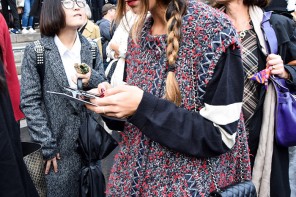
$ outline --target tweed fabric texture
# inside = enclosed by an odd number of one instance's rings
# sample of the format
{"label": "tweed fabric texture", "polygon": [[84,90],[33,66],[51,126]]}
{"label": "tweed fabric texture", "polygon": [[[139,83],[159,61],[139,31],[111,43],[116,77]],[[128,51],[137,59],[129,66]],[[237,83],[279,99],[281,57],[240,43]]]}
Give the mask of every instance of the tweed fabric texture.
{"label": "tweed fabric texture", "polygon": [[[54,157],[59,152],[62,158],[58,162],[58,172],[54,173],[52,169],[46,178],[48,193],[48,197],[78,196],[79,192],[79,171],[81,167],[81,160],[79,155],[76,151],[76,142],[81,121],[86,116],[82,111],[83,105],[58,96],[47,93],[46,91],[62,92],[67,94],[71,94],[62,88],[69,86],[61,58],[53,37],[45,37],[40,40],[45,50],[44,56],[45,60],[45,72],[43,84],[43,88],[41,88],[40,78],[37,71],[36,64],[36,54],[34,50],[34,43],[30,44],[26,47],[22,66],[21,97],[21,107],[26,116],[30,134],[35,142],[42,144],[42,151],[44,159],[49,159]],[[95,88],[101,82],[105,80],[102,63],[99,53],[97,54],[96,65],[92,65],[93,61],[91,49],[92,47],[88,40],[79,34],[81,45],[81,63],[85,63],[92,67],[90,80],[87,88]]]}
{"label": "tweed fabric texture", "polygon": [[[116,156],[109,180],[107,192],[108,196],[208,196],[215,188],[209,172],[206,159],[200,159],[173,151],[148,138],[137,128],[131,124],[127,123],[123,133],[123,139],[120,145],[120,151]],[[204,105],[203,101],[207,86],[214,72],[217,63],[222,54],[229,45],[238,43],[236,33],[223,13],[213,9],[202,3],[189,0],[187,13],[182,20],[182,37],[176,65],[176,76],[182,95],[182,107],[194,111],[196,106],[200,109]],[[167,75],[166,44],[166,35],[153,36],[149,33],[154,20],[149,17],[144,25],[140,39],[136,45],[130,38],[126,57],[127,67],[127,84],[134,85],[160,98],[164,95],[165,80]],[[247,145],[242,148],[236,143],[230,151],[220,156],[212,158],[213,172],[217,178],[219,187],[224,187],[234,182],[240,182],[242,176],[244,180],[250,180],[250,169]],[[247,144],[247,139],[242,120],[239,121],[237,136],[242,138],[243,143]],[[239,150],[243,151],[243,164],[239,164],[238,155]],[[195,80],[198,88],[196,92],[191,91]],[[192,66],[196,72],[196,76],[191,75]],[[198,98],[195,104],[194,97]]]}

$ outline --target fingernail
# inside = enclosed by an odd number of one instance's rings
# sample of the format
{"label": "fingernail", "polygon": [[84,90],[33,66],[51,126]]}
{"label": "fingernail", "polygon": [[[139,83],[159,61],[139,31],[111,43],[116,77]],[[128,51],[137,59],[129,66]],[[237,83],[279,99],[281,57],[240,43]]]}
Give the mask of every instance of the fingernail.
{"label": "fingernail", "polygon": [[101,88],[101,93],[99,97],[101,98],[104,97],[104,94],[106,90],[104,89],[106,88]]}

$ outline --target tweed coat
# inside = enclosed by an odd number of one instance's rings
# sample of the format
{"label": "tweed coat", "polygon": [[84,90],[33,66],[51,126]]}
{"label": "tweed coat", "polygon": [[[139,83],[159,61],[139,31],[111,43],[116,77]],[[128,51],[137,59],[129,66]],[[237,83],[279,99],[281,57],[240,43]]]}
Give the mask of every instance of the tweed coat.
{"label": "tweed coat", "polygon": [[[28,45],[25,50],[24,59],[22,65],[21,92],[21,107],[26,117],[30,134],[35,142],[41,143],[43,148],[43,153],[44,159],[51,159],[59,152],[62,159],[58,160],[58,173],[52,171],[46,176],[48,196],[62,197],[63,196],[78,196],[79,190],[78,176],[81,165],[81,161],[79,156],[76,152],[76,140],[78,136],[78,129],[82,119],[85,115],[82,111],[82,105],[58,96],[45,92],[49,90],[51,91],[68,93],[62,87],[69,86],[68,82],[61,58],[53,37],[45,37],[40,40],[45,49],[45,72],[44,76],[43,87],[41,87],[40,78],[37,72],[36,57],[33,43]],[[96,65],[92,67],[88,88],[95,88],[97,85],[105,80],[101,56],[97,53]],[[81,62],[92,65],[92,59],[91,46],[87,39],[79,34],[81,45]]]}

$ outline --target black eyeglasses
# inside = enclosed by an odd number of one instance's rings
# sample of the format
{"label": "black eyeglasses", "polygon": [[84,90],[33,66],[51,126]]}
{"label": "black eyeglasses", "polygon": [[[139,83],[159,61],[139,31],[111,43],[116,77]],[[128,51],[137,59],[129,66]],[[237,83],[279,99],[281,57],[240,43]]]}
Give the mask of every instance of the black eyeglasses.
{"label": "black eyeglasses", "polygon": [[84,0],[64,0],[62,1],[61,1],[63,6],[67,9],[73,9],[75,5],[75,3],[79,6],[77,7],[84,8],[86,5],[86,1]]}

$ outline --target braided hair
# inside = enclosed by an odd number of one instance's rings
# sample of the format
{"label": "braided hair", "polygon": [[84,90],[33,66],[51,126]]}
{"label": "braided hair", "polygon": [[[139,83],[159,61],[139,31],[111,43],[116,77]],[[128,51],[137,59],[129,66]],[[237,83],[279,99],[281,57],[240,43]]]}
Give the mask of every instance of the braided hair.
{"label": "braided hair", "polygon": [[181,95],[177,81],[175,75],[175,69],[176,65],[175,64],[177,57],[179,49],[179,44],[181,37],[181,33],[182,15],[184,15],[186,11],[187,6],[185,0],[173,0],[169,2],[166,12],[167,28],[167,49],[166,53],[168,62],[168,73],[166,81],[166,87],[165,98],[170,101],[174,102],[178,107],[181,103]]}
{"label": "braided hair", "polygon": [[[179,106],[181,103],[181,95],[174,71],[175,71],[175,64],[177,57],[179,49],[179,44],[181,37],[181,31],[182,17],[185,13],[187,9],[187,0],[162,0],[161,3],[167,7],[165,14],[165,19],[167,23],[167,49],[166,53],[168,62],[168,75],[166,81],[166,85],[165,98]],[[141,0],[142,6],[141,10],[137,14],[138,18],[134,24],[131,33],[133,39],[136,43],[141,31],[148,12],[149,6],[149,0]],[[121,0],[122,1],[118,1],[117,8],[117,14],[116,20],[118,23],[125,14],[126,6],[125,1]]]}

